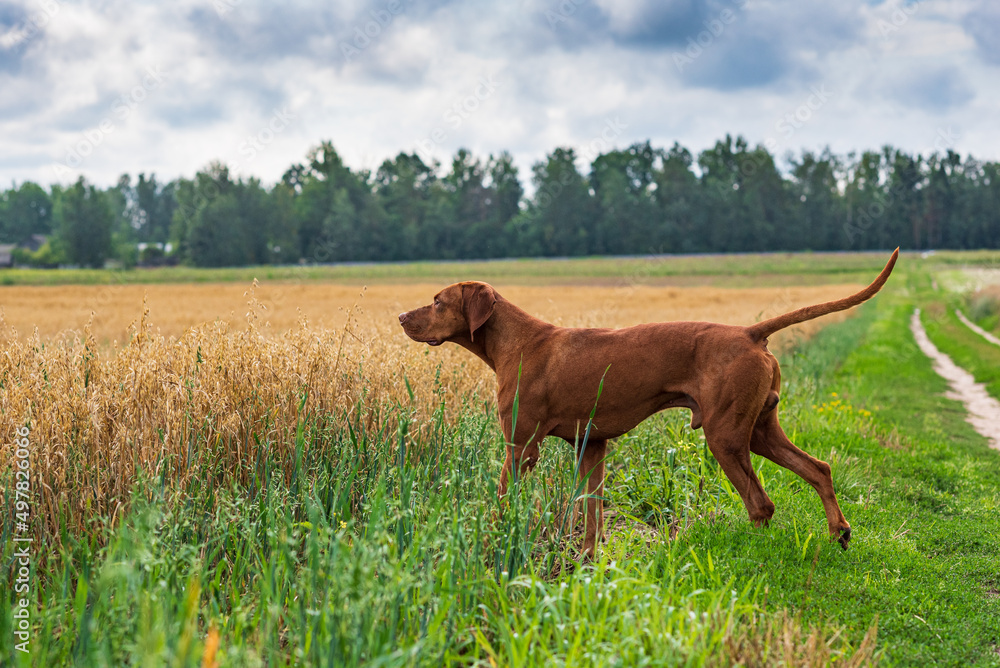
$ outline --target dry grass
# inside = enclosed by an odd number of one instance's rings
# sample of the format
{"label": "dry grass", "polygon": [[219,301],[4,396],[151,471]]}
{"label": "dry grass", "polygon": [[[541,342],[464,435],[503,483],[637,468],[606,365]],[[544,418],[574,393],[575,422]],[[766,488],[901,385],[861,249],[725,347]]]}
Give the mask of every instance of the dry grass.
{"label": "dry grass", "polygon": [[[191,328],[218,321],[229,323],[234,330],[246,329],[247,285],[222,283],[216,284],[89,286],[44,286],[0,287],[0,305],[6,322],[24,338],[37,330],[40,339],[47,342],[69,331],[78,334],[89,321],[94,340],[102,347],[128,341],[130,325],[138,320],[144,300],[150,312],[150,334],[182,338]],[[761,288],[548,286],[497,285],[498,290],[507,298],[537,316],[559,325],[618,327],[646,322],[676,320],[704,320],[734,324],[748,324],[804,305],[839,298],[860,289],[859,285],[829,285],[809,287]],[[427,303],[442,284],[355,286],[277,283],[260,285],[255,293],[264,310],[261,314],[262,329],[278,332],[296,328],[302,316],[307,316],[314,329],[342,329],[353,305],[361,304],[366,326],[401,338],[394,315]],[[813,322],[797,330],[809,334],[821,325]]]}
{"label": "dry grass", "polygon": [[857,647],[843,651],[840,647],[841,641],[840,632],[806,626],[801,620],[785,611],[768,618],[751,617],[747,623],[731,631],[724,640],[722,655],[717,665],[740,666],[751,668],[770,666],[798,666],[819,668],[832,665],[841,665],[849,667],[871,666],[879,663],[876,647],[878,624],[877,617]]}
{"label": "dry grass", "polygon": [[1000,313],[1000,285],[994,285],[985,287],[967,296],[966,300],[968,304],[970,316],[975,320],[983,320],[989,318],[996,318]]}
{"label": "dry grass", "polygon": [[[71,517],[70,530],[82,528],[90,517],[118,518],[140,471],[179,480],[206,473],[195,462],[209,462],[229,480],[246,483],[262,447],[289,450],[269,453],[288,463],[286,475],[291,475],[296,428],[306,413],[315,418],[308,423],[334,427],[347,421],[369,430],[392,429],[381,406],[410,405],[417,429],[429,426],[434,410],[443,404],[457,411],[466,396],[492,397],[495,380],[487,367],[454,345],[433,350],[407,340],[394,320],[397,312],[426,303],[440,286],[381,286],[367,290],[322,285],[264,286],[248,296],[246,287],[227,285],[19,287],[0,290],[5,317],[0,324],[0,474],[11,469],[15,429],[30,423],[33,485],[41,489],[37,528],[44,538],[58,536],[56,505]],[[503,295],[532,312],[558,324],[618,326],[653,320],[702,319],[742,324],[855,291],[856,286],[737,290],[694,288],[499,287]]]}

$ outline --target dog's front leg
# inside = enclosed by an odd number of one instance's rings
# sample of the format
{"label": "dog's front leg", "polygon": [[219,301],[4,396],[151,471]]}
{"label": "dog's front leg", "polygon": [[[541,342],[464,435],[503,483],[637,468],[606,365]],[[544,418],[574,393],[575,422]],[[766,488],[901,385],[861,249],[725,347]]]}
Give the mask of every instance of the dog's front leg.
{"label": "dog's front leg", "polygon": [[508,488],[508,480],[513,474],[515,482],[536,465],[539,457],[539,443],[541,439],[537,439],[524,446],[520,446],[508,444],[506,448],[506,456],[501,473],[498,486],[498,497],[502,499],[506,495]]}
{"label": "dog's front leg", "polygon": [[583,549],[582,555],[585,559],[596,557],[596,547],[603,534],[603,501],[606,446],[606,440],[596,440],[590,439],[580,456],[578,473],[579,489],[583,489],[585,485],[587,491]]}

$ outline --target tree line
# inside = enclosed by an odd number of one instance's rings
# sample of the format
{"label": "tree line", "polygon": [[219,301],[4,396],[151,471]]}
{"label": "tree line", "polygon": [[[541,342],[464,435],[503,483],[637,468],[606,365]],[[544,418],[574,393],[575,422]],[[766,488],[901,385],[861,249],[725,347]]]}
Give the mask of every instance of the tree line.
{"label": "tree line", "polygon": [[789,155],[783,171],[767,148],[728,136],[696,156],[677,143],[667,149],[641,143],[600,154],[583,170],[573,148],[557,148],[531,167],[529,195],[508,152],[481,158],[462,148],[447,167],[408,152],[384,161],[376,171],[349,169],[329,141],[311,149],[303,163],[291,165],[279,182],[267,188],[257,179],[236,176],[222,163],[212,163],[192,178],[161,182],[154,175],[122,176],[114,186],[102,190],[80,178],[74,185],[45,188],[28,181],[0,193],[0,243],[23,244],[37,234],[49,239],[42,248],[16,250],[16,260],[22,264],[100,266],[113,259],[126,266],[172,262],[201,266],[520,257],[720,252],[951,248],[1000,248],[1000,163],[964,158],[950,150],[925,157],[891,147],[839,156],[828,150]]}

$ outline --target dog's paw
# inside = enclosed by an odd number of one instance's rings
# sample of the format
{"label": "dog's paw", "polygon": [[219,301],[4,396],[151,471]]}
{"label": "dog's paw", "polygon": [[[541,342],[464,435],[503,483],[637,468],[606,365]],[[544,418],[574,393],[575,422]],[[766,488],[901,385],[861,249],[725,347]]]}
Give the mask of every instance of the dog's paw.
{"label": "dog's paw", "polygon": [[843,549],[845,550],[848,548],[848,544],[851,538],[851,528],[847,526],[847,528],[840,530],[840,535],[838,541]]}

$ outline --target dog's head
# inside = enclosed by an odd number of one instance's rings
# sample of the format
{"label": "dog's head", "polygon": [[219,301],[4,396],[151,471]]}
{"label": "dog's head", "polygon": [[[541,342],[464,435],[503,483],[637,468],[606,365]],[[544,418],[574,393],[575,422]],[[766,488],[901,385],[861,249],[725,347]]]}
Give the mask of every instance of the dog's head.
{"label": "dog's head", "polygon": [[468,338],[475,342],[475,332],[487,322],[492,315],[497,298],[496,292],[489,284],[471,281],[451,285],[438,292],[431,304],[399,315],[399,321],[404,331],[411,339],[434,346],[458,338]]}

